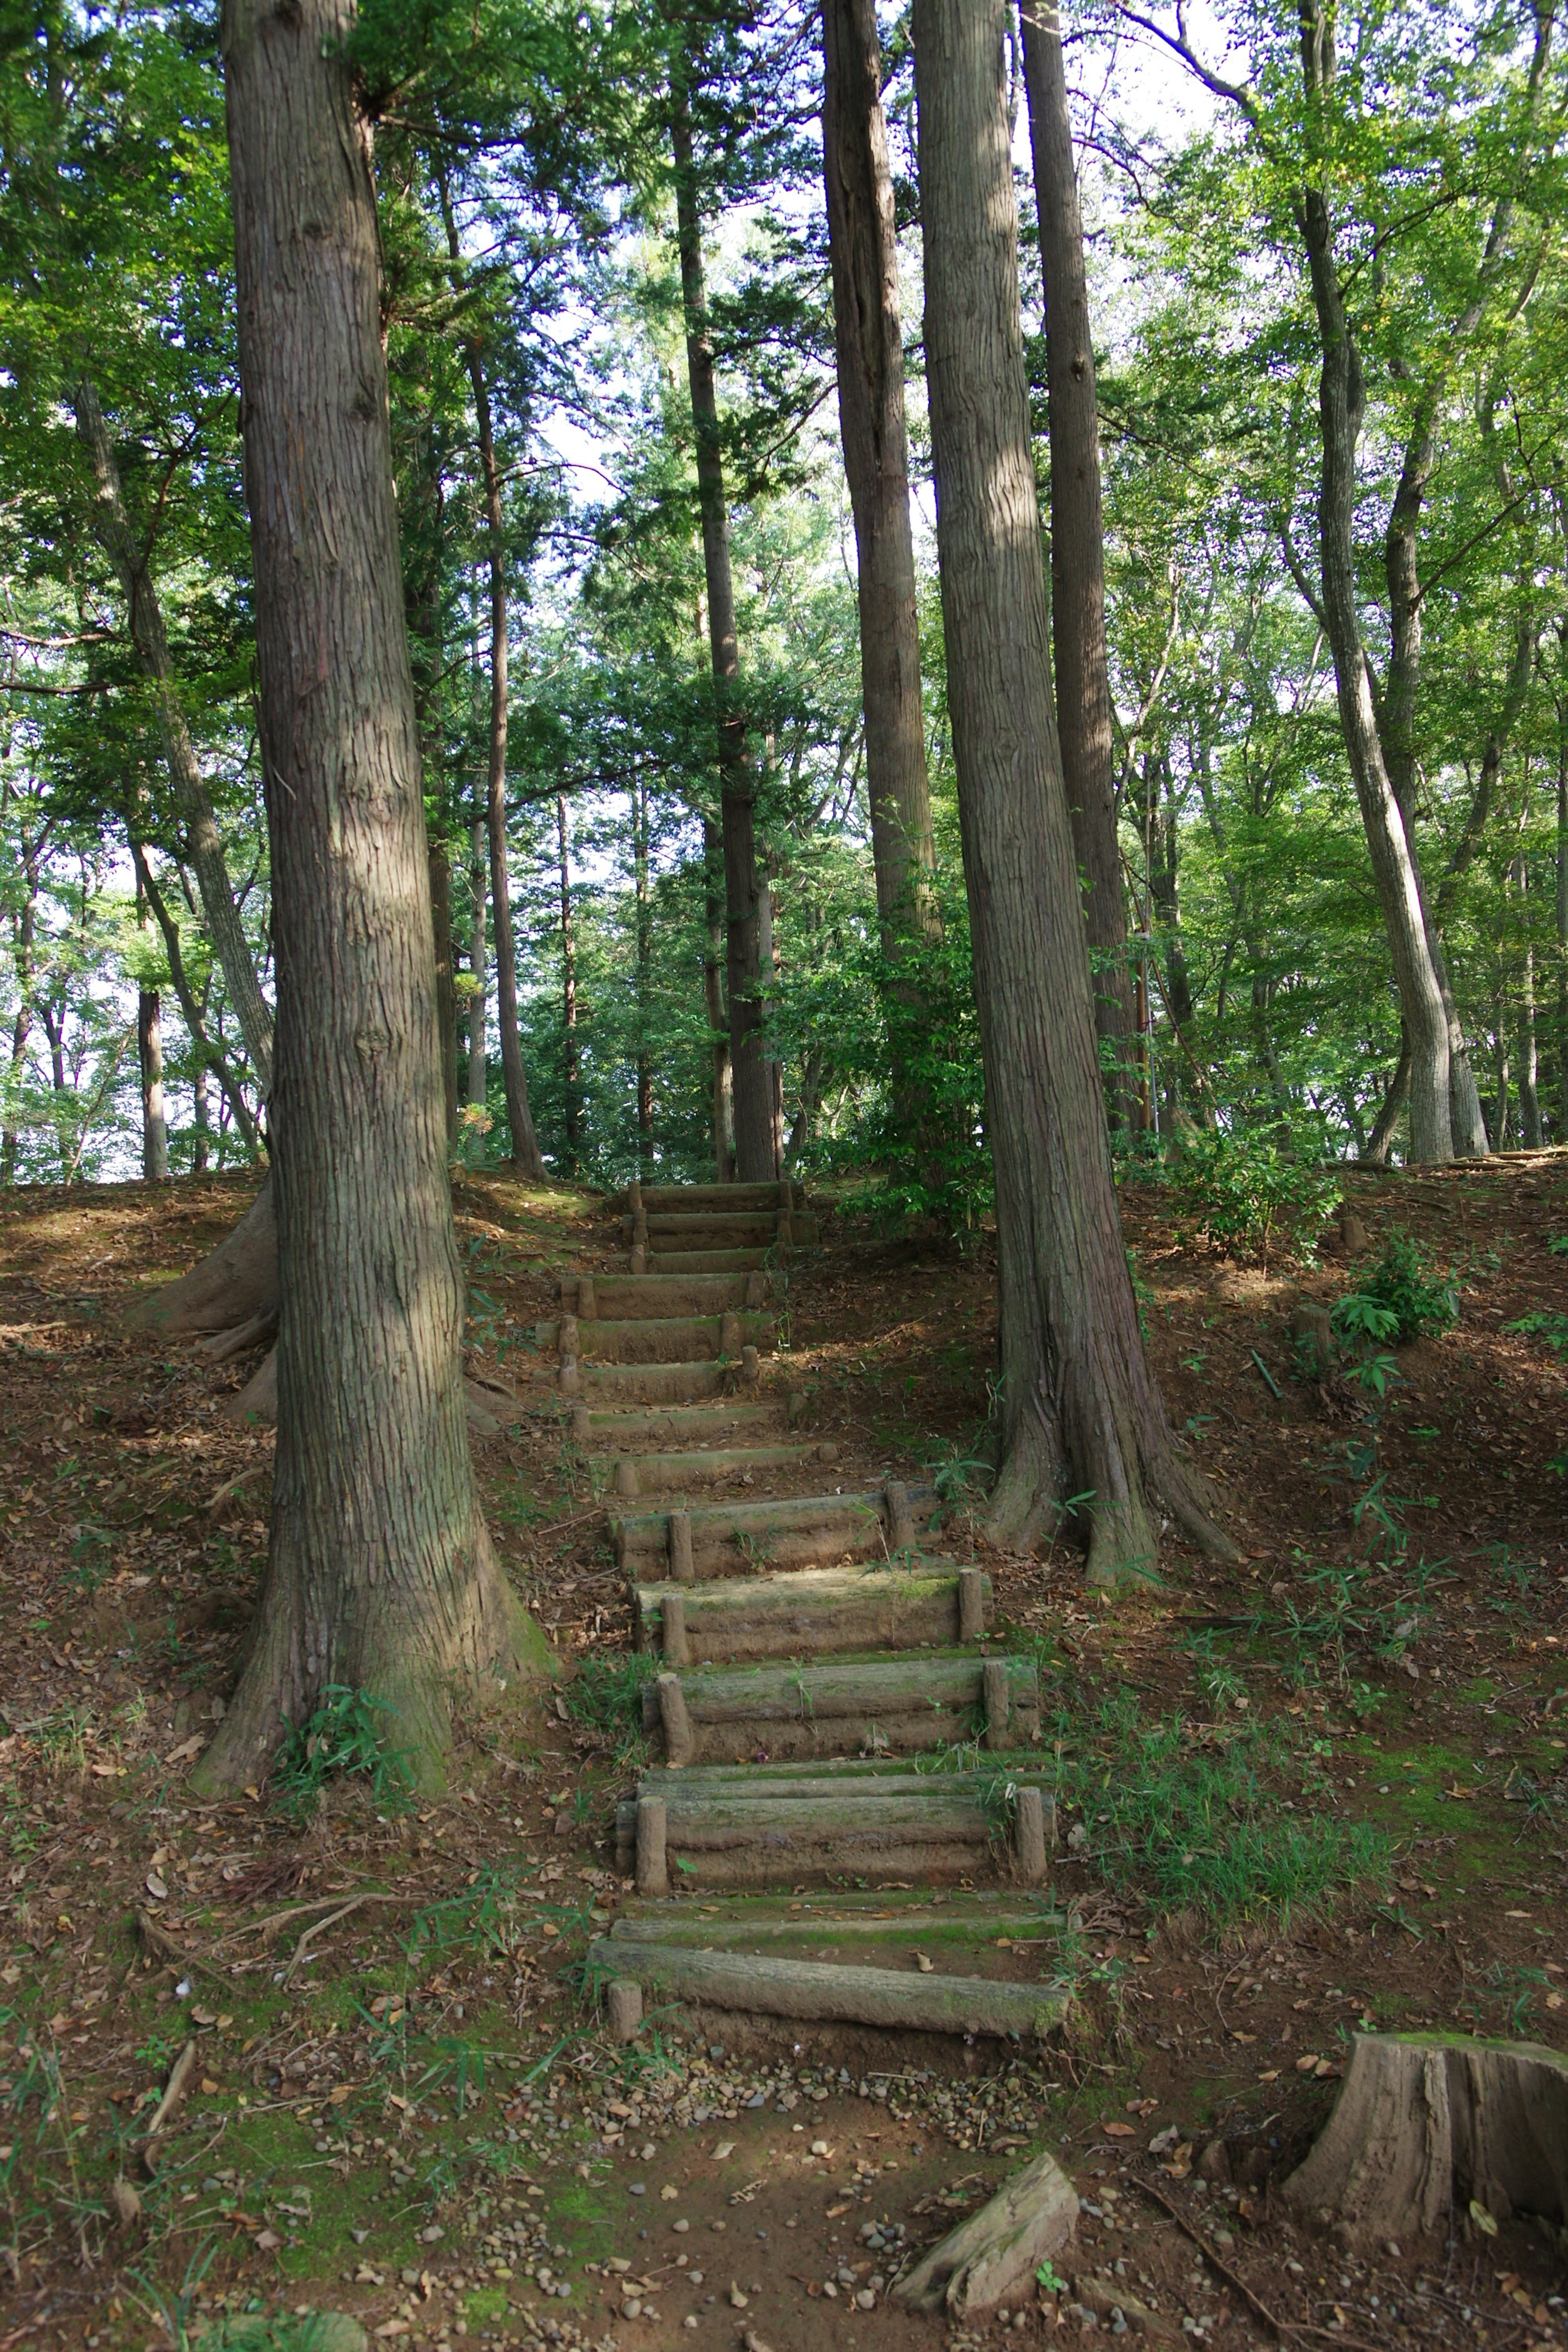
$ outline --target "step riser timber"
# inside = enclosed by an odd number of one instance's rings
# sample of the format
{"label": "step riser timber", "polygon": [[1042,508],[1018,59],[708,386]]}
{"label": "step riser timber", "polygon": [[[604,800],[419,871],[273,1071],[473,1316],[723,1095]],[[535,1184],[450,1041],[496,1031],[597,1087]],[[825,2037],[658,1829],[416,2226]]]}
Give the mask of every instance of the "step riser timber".
{"label": "step riser timber", "polygon": [[1015,1949],[1029,1955],[1058,1948],[1068,1928],[1068,1915],[1035,1904],[1026,1909],[1015,1893],[966,1890],[939,1909],[924,1893],[889,1891],[875,1895],[828,1895],[807,1901],[767,1895],[731,1898],[696,1908],[686,1899],[628,1902],[609,1931],[610,1941],[696,1948],[819,1950],[823,1958],[851,1957],[876,1964],[884,1950],[905,1967],[911,1946],[945,1958],[955,1972],[980,1975],[1005,1970]]}
{"label": "step riser timber", "polygon": [[795,1445],[738,1447],[686,1453],[626,1455],[595,1465],[595,1486],[611,1488],[619,1496],[683,1491],[716,1484],[751,1473],[778,1471],[817,1463],[830,1464],[837,1459],[837,1445],[826,1442]]}
{"label": "step riser timber", "polygon": [[576,1365],[574,1377],[583,1396],[601,1402],[622,1398],[635,1402],[680,1405],[742,1388],[744,1375],[741,1368],[708,1361],[680,1364],[600,1365],[591,1363]]}
{"label": "step riser timber", "polygon": [[1037,1676],[1027,1660],[967,1657],[734,1672],[690,1671],[675,1676],[680,1705],[673,1710],[664,1676],[643,1686],[643,1728],[663,1738],[669,1762],[680,1764],[744,1759],[764,1744],[770,1759],[840,1756],[856,1748],[865,1754],[908,1754],[975,1738],[1000,1753],[1033,1742],[1039,1737]]}
{"label": "step riser timber", "polygon": [[706,1507],[689,1511],[630,1514],[611,1520],[610,1531],[621,1570],[643,1581],[665,1573],[680,1581],[826,1565],[844,1560],[891,1559],[912,1549],[933,1508],[929,1494],[911,1501],[901,1486],[879,1494],[771,1499]]}
{"label": "step riser timber", "polygon": [[589,1948],[589,1969],[598,1979],[633,1981],[662,1998],[805,2022],[832,2022],[1008,2040],[1043,2040],[1063,2024],[1069,2001],[1064,1988],[1000,1984],[983,1979],[768,1959],[729,1953],[694,1953],[600,1937]]}
{"label": "step riser timber", "polygon": [[[715,1275],[769,1270],[773,1252],[771,1246],[766,1249],[649,1249],[644,1253],[645,1276],[660,1278],[679,1275]],[[635,1271],[628,1279],[645,1278]]]}
{"label": "step riser timber", "polygon": [[730,1248],[765,1248],[781,1241],[785,1246],[814,1247],[818,1240],[816,1216],[797,1213],[789,1217],[763,1213],[747,1214],[658,1215],[636,1223],[630,1216],[622,1219],[621,1236],[623,1246],[633,1247],[639,1239],[649,1251]]}
{"label": "step riser timber", "polygon": [[728,1311],[764,1310],[772,1281],[761,1269],[747,1273],[579,1276],[563,1276],[560,1286],[563,1312],[577,1315],[580,1321],[623,1321],[654,1318],[710,1317]]}
{"label": "step riser timber", "polygon": [[990,1580],[978,1571],[925,1570],[842,1575],[836,1571],[806,1571],[735,1582],[686,1586],[664,1581],[635,1587],[631,1595],[634,1643],[639,1651],[651,1651],[673,1664],[818,1657],[837,1652],[952,1644],[983,1638],[991,1607]]}
{"label": "step riser timber", "polygon": [[784,1428],[805,1410],[805,1397],[798,1391],[784,1398],[760,1402],[670,1408],[646,1412],[595,1412],[582,1404],[573,1409],[569,1424],[574,1444],[584,1451],[596,1438],[613,1435],[619,1447],[630,1452],[643,1443],[655,1451],[730,1436],[762,1439],[767,1433]]}
{"label": "step riser timber", "polygon": [[804,1188],[786,1180],[770,1182],[745,1184],[646,1185],[628,1189],[614,1198],[612,1205],[625,1214],[635,1214],[639,1204],[645,1214],[689,1213],[711,1210],[747,1212],[802,1208],[805,1204]]}
{"label": "step riser timber", "polygon": [[991,1801],[971,1776],[933,1774],[877,1783],[842,1773],[782,1790],[765,1780],[754,1787],[742,1776],[711,1791],[683,1775],[667,1775],[664,1794],[624,1799],[616,1810],[616,1867],[624,1876],[635,1869],[639,1894],[664,1897],[672,1884],[719,1888],[851,1877],[944,1884],[991,1866],[1034,1885],[1043,1877],[1054,1808],[1047,1793],[1035,1787],[1018,1789],[1012,1820],[999,1787]]}
{"label": "step riser timber", "polygon": [[636,1364],[702,1361],[725,1357],[735,1360],[744,1346],[771,1350],[773,1338],[773,1318],[762,1314],[732,1311],[721,1316],[619,1320],[567,1318],[536,1325],[531,1335],[536,1345],[546,1352],[557,1349],[582,1361]]}

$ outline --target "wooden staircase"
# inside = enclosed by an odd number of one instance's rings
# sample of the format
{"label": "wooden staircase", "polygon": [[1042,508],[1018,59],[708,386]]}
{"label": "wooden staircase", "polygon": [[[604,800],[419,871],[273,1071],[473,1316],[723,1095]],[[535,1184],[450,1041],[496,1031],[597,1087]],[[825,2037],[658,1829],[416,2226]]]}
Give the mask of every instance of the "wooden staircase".
{"label": "wooden staircase", "polygon": [[1057,1955],[1061,1927],[1046,1892],[1056,1807],[1039,1753],[1039,1692],[1033,1661],[992,1651],[989,1579],[935,1550],[938,1496],[918,1482],[823,1490],[838,1449],[806,1430],[806,1399],[778,1377],[776,1311],[795,1252],[816,1245],[817,1219],[788,1185],[630,1188],[618,1209],[630,1272],[563,1276],[559,1318],[536,1335],[556,1356],[574,1441],[611,1504],[606,1525],[628,1588],[635,1648],[648,1657],[642,1724],[658,1763],[616,1804],[616,1862],[639,1898],[590,1949],[591,1981],[608,1991],[612,2029],[635,2033],[647,1999],[766,2020],[1017,2041],[1058,2028],[1069,1999]]}

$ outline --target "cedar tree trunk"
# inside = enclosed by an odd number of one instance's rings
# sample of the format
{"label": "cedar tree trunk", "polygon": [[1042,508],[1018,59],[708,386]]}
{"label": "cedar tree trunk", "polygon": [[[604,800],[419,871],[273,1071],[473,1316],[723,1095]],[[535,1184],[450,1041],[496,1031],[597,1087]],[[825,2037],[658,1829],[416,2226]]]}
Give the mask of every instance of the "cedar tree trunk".
{"label": "cedar tree trunk", "polygon": [[157,992],[139,989],[137,1029],[143,1135],[142,1172],[144,1181],[163,1181],[170,1176],[167,1128],[164,1104],[160,995]]}
{"label": "cedar tree trunk", "polygon": [[704,961],[705,1003],[711,1043],[711,1122],[716,1181],[723,1184],[735,1179],[728,1018],[724,1003],[723,856],[721,827],[713,819],[703,817],[706,946]]}
{"label": "cedar tree trunk", "polygon": [[1180,1464],[1144,1352],[1112,1181],[1071,832],[1049,694],[1047,601],[1022,345],[1005,72],[1005,0],[916,0],[913,20],[926,293],[925,331],[949,688],[996,1203],[1000,1283],[1003,1462],[990,1517],[994,1538],[1023,1544],[1054,1534],[1072,1497],[1089,1530],[1089,1577],[1099,1585],[1152,1571],[1160,1543],[1159,1502],[1212,1549],[1230,1549],[1201,1504],[1196,1479]]}
{"label": "cedar tree trunk", "polygon": [[887,952],[897,959],[902,933],[927,929],[931,919],[925,884],[935,865],[924,736],[916,583],[908,487],[908,452],[894,200],[881,88],[881,60],[874,0],[825,0],[823,139],[842,445],[856,529],[861,670],[870,827],[879,912]]}
{"label": "cedar tree trunk", "polygon": [[475,983],[468,1003],[467,1076],[467,1102],[482,1108],[487,1098],[488,1076],[486,913],[488,860],[488,827],[483,819],[475,821],[470,829],[470,891],[473,909],[470,940],[470,971]]}
{"label": "cedar tree trunk", "polygon": [[580,1070],[577,1034],[576,948],[571,879],[567,814],[564,795],[557,795],[556,803],[563,966],[563,1129],[571,1171],[576,1173],[580,1160],[581,1123],[579,1102]]}
{"label": "cedar tree trunk", "polygon": [[1106,632],[1101,491],[1096,382],[1076,169],[1056,0],[1022,0],[1022,42],[1045,296],[1051,516],[1051,614],[1058,737],[1077,863],[1083,889],[1101,1069],[1113,1126],[1132,1126],[1135,1083],[1131,1065],[1134,1019],[1113,780],[1113,752]]}
{"label": "cedar tree trunk", "polygon": [[449,1144],[456,1137],[458,1087],[458,1048],[456,993],[454,981],[450,860],[447,845],[442,842],[430,845],[428,858],[434,949],[437,1019],[442,1084],[445,1132]]}
{"label": "cedar tree trunk", "polygon": [[722,845],[725,880],[730,1061],[737,1172],[742,1183],[772,1181],[778,1173],[763,1052],[757,876],[754,832],[754,782],[740,696],[739,651],[714,364],[710,335],[689,111],[684,87],[677,87],[672,110],[678,227],[689,392],[692,407],[711,661],[717,709]]}
{"label": "cedar tree trunk", "polygon": [[446,1166],[421,761],[405,619],[379,303],[379,247],[370,149],[343,47],[354,22],[353,0],[225,0],[222,28],[236,257],[245,463],[256,580],[260,714],[277,915],[276,1196],[279,1263],[279,1415],[268,1562],[234,1697],[196,1778],[212,1793],[264,1775],[289,1724],[305,1724],[328,1685],[363,1688],[396,1710],[394,1738],[424,1783],[440,1780],[457,1709],[468,1709],[519,1669],[529,1629],[488,1539],[468,1452],[461,1367],[462,1288]]}

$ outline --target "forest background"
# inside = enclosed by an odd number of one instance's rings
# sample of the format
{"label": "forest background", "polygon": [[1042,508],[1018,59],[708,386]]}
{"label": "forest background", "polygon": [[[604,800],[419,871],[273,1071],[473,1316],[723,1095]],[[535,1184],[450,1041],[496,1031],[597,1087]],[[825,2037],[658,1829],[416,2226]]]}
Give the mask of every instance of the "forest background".
{"label": "forest background", "polygon": [[[729,1172],[720,718],[712,683],[668,110],[670,55],[690,64],[690,180],[706,268],[763,899],[763,1028],[784,1159],[792,1171],[889,1171],[891,1199],[973,1227],[989,1206],[989,1177],[931,521],[908,21],[881,23],[903,293],[926,747],[936,853],[914,993],[876,919],[851,515],[837,428],[816,16],[795,6],[713,6],[692,17],[502,0],[364,8],[353,48],[375,135],[405,589],[422,735],[453,1149],[470,1163],[522,1157],[514,1039],[545,1169],[602,1183]],[[1458,1150],[1562,1139],[1568,1128],[1568,493],[1563,474],[1563,67],[1547,6],[1370,6],[1338,26],[1338,72],[1314,100],[1297,11],[1260,0],[1192,18],[1088,5],[1063,25],[1088,243],[1102,463],[1114,774],[1136,1038],[1118,1151],[1156,1160],[1176,1133],[1251,1159],[1402,1156],[1409,1061],[1353,725],[1337,694],[1320,402],[1327,322],[1299,192],[1305,153],[1325,194],[1359,398],[1348,557],[1369,689],[1479,1124],[1454,1092]],[[270,915],[220,68],[211,11],[131,5],[11,11],[0,70],[0,1179],[37,1182],[235,1165],[261,1150],[268,1015],[238,966],[270,990]],[[1042,528],[1052,517],[1041,282],[1020,49],[1012,85]],[[221,836],[245,952],[226,955],[206,916],[200,861]]]}

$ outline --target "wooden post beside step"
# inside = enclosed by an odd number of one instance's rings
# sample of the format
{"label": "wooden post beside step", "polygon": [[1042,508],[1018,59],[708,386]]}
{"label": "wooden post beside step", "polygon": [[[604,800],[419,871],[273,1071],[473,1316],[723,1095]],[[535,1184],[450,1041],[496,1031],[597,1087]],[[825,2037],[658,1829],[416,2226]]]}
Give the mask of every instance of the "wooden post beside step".
{"label": "wooden post beside step", "polygon": [[627,1457],[620,1457],[615,1465],[615,1490],[617,1496],[630,1497],[637,1496],[640,1490],[637,1468],[635,1460]]}
{"label": "wooden post beside step", "polygon": [[[1038,1788],[1018,1788],[1015,1800],[1015,1853],[1018,1876],[1025,1884],[1037,1885],[1044,1881],[1047,1868],[1044,1799]],[[641,1828],[639,1803],[638,1851],[640,1881]]]}
{"label": "wooden post beside step", "polygon": [[748,1344],[740,1349],[742,1383],[748,1385],[756,1385],[760,1376],[760,1359],[758,1348]]}
{"label": "wooden post beside step", "polygon": [[668,1765],[679,1766],[689,1763],[694,1752],[694,1742],[689,1716],[679,1675],[673,1672],[660,1674],[657,1682],[658,1699]]}
{"label": "wooden post beside step", "polygon": [[767,1296],[767,1286],[765,1276],[759,1269],[752,1269],[746,1276],[743,1304],[747,1311],[759,1311],[765,1307]]}
{"label": "wooden post beside step", "polygon": [[647,1247],[645,1243],[635,1243],[631,1250],[630,1271],[633,1276],[644,1276],[647,1272]]}
{"label": "wooden post beside step", "polygon": [[889,1523],[889,1550],[893,1555],[911,1553],[916,1548],[916,1533],[906,1486],[900,1482],[889,1482],[884,1489]]}
{"label": "wooden post beside step", "polygon": [[742,1345],[742,1325],[739,1315],[732,1310],[727,1310],[721,1316],[719,1351],[721,1357],[731,1361],[741,1355]]}
{"label": "wooden post beside step", "polygon": [[591,1426],[588,1407],[579,1404],[573,1408],[571,1417],[571,1437],[573,1445],[580,1450],[585,1448],[591,1441]]}
{"label": "wooden post beside step", "polygon": [[572,1398],[580,1392],[581,1381],[579,1361],[576,1354],[567,1355],[563,1353],[559,1364],[558,1385],[560,1393]]}
{"label": "wooden post beside step", "polygon": [[646,1898],[663,1899],[668,1893],[667,1845],[667,1805],[662,1798],[642,1797],[637,1803],[636,1843],[636,1875],[637,1894]]}
{"label": "wooden post beside step", "polygon": [[577,1395],[581,1385],[579,1364],[579,1328],[576,1315],[563,1315],[560,1318],[557,1334],[559,1356],[559,1388],[562,1394]]}
{"label": "wooden post beside step", "polygon": [[584,1275],[578,1277],[576,1313],[581,1319],[596,1320],[596,1304],[594,1281],[592,1276]]}
{"label": "wooden post beside step", "polygon": [[688,1583],[694,1581],[690,1516],[689,1511],[676,1511],[668,1514],[668,1550],[670,1576],[677,1582]]}
{"label": "wooden post beside step", "polygon": [[985,1630],[985,1607],[984,1583],[981,1572],[973,1568],[960,1570],[958,1579],[959,1641],[966,1643],[982,1640]]}
{"label": "wooden post beside step", "polygon": [[1011,1680],[1007,1663],[1001,1659],[986,1659],[983,1668],[983,1700],[985,1721],[984,1739],[987,1748],[1005,1751],[1011,1744],[1012,1717]]}
{"label": "wooden post beside step", "polygon": [[628,2043],[636,2039],[643,2019],[643,1994],[641,1985],[630,1980],[619,1979],[609,1984],[606,1992],[607,2019],[611,2038],[618,2043]]}
{"label": "wooden post beside step", "polygon": [[689,1663],[689,1649],[687,1633],[684,1597],[678,1593],[665,1593],[660,1602],[660,1648],[665,1664],[671,1668],[684,1666]]}

